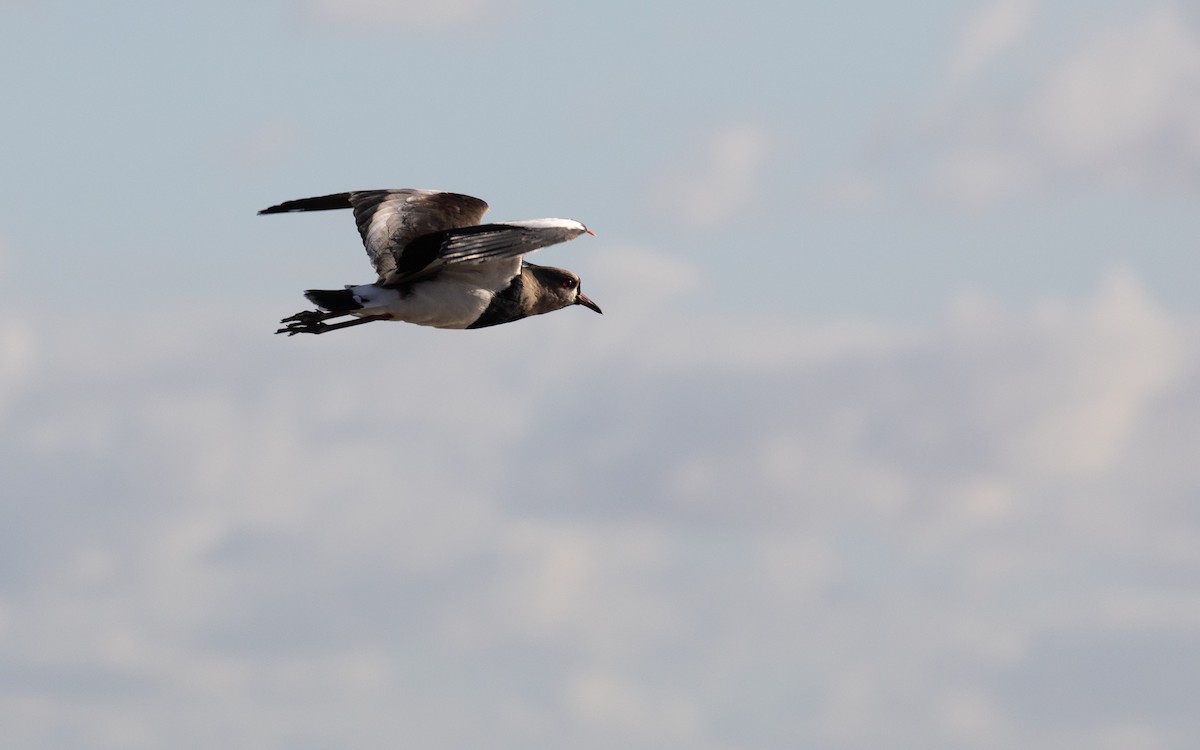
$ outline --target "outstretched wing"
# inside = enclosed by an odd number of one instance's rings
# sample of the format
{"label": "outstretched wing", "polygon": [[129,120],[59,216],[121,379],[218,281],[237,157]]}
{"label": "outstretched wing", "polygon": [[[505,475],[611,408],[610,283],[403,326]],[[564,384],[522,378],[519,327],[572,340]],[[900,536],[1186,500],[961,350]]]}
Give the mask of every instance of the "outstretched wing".
{"label": "outstretched wing", "polygon": [[[418,237],[405,248],[403,260],[412,266],[398,265],[396,275],[386,285],[398,285],[433,274],[453,266],[457,274],[472,273],[472,265],[485,274],[489,274],[505,261],[523,256],[534,251],[572,239],[587,231],[583,225],[571,220],[534,220],[479,225],[440,231]],[[513,267],[515,273],[520,264]]]}
{"label": "outstretched wing", "polygon": [[430,252],[429,243],[414,243],[419,237],[478,225],[488,208],[487,202],[462,194],[429,190],[393,189],[348,192],[290,201],[262,210],[260,214],[352,208],[365,247],[381,283],[394,284],[432,270],[426,267],[438,260],[438,252]]}

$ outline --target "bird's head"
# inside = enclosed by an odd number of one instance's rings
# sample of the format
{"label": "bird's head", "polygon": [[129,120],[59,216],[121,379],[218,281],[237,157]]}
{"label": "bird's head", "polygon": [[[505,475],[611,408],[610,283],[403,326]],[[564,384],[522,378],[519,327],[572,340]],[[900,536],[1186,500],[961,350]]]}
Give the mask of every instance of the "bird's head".
{"label": "bird's head", "polygon": [[580,277],[570,271],[556,267],[542,266],[526,263],[524,271],[536,281],[537,292],[532,305],[532,314],[542,314],[573,305],[581,305],[602,314],[601,308],[581,291]]}

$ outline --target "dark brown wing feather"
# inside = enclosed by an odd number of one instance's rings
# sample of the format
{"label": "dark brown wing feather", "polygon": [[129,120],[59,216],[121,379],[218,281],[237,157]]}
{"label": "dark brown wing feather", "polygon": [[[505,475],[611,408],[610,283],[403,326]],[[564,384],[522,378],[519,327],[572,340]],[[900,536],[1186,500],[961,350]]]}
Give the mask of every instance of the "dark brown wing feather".
{"label": "dark brown wing feather", "polygon": [[419,246],[411,257],[407,257],[408,246],[417,238],[428,234],[478,225],[488,208],[487,202],[462,194],[427,190],[393,189],[348,192],[290,201],[262,210],[260,214],[352,208],[362,240],[381,283],[397,283],[420,273],[422,268],[437,259],[437,255]]}

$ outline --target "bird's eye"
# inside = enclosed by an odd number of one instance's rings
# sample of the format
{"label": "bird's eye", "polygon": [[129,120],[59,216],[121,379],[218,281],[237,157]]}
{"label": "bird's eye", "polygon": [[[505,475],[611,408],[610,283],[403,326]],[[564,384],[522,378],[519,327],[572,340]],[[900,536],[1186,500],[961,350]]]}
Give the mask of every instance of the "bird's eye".
{"label": "bird's eye", "polygon": [[570,289],[575,287],[576,283],[574,279],[569,278],[562,281],[561,284],[562,288],[566,289]]}

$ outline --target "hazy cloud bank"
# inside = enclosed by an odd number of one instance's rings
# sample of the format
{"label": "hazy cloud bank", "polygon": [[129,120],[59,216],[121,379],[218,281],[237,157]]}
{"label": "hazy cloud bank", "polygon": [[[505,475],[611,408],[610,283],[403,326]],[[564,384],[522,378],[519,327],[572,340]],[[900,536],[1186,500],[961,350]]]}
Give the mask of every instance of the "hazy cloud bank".
{"label": "hazy cloud bank", "polygon": [[633,256],[673,271],[685,296],[702,284],[687,267],[630,249],[584,270],[605,318],[569,311],[489,331],[458,333],[379,325],[314,339],[271,337],[274,310],[184,311],[166,319],[68,321],[7,310],[0,320],[4,529],[0,533],[0,722],[20,747],[164,747],[185,736],[198,746],[275,747],[409,743],[426,747],[880,747],[1177,747],[1200,728],[1179,695],[1195,694],[1200,667],[1195,445],[1200,444],[1200,366],[1196,323],[1161,311],[1129,273],[1114,270],[1088,300],[1010,309],[976,293],[956,297],[940,320],[919,327],[801,319],[683,318],[646,288],[608,283]]}
{"label": "hazy cloud bank", "polygon": [[[1111,19],[1110,24],[1072,43],[1064,53],[1045,54],[1046,62],[1032,70],[1003,56],[1028,28],[1033,3],[1004,1],[991,4],[966,28],[948,65],[948,78],[960,86],[936,115],[938,139],[949,144],[934,170],[932,184],[938,196],[979,209],[1027,191],[1041,191],[1072,183],[1130,190],[1195,191],[1200,185],[1200,140],[1195,134],[1200,131],[1200,33],[1191,17],[1173,4],[1163,4]],[[968,85],[985,65],[1007,67],[1006,95],[997,95],[976,79],[974,92]]]}

